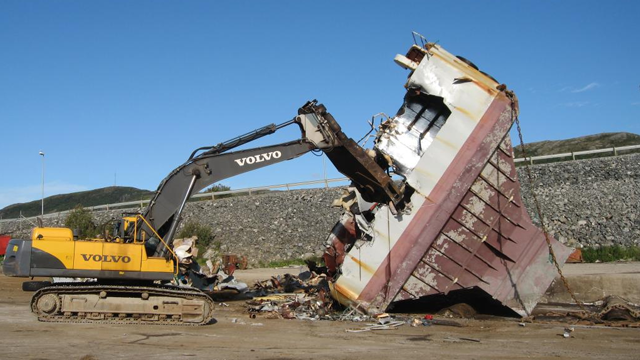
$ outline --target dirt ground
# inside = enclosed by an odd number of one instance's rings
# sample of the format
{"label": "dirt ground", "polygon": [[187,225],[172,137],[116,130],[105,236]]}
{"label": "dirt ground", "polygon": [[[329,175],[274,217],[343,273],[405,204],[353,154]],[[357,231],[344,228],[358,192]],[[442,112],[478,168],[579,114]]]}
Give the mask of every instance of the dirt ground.
{"label": "dirt ground", "polygon": [[[40,323],[31,312],[28,305],[31,294],[22,292],[20,287],[22,280],[0,276],[0,358],[5,359],[158,359],[378,359],[421,358],[454,359],[522,359],[526,358],[543,359],[640,359],[640,329],[626,328],[593,328],[576,326],[571,338],[562,338],[563,324],[528,324],[519,327],[519,320],[510,318],[494,318],[487,320],[465,320],[466,327],[431,326],[427,327],[402,326],[396,330],[359,333],[347,333],[346,329],[362,327],[364,323],[321,321],[279,320],[261,318],[251,319],[244,309],[245,301],[227,301],[228,307],[218,305],[215,310],[215,323],[203,327],[66,324]],[[271,276],[273,270],[249,270],[237,277],[248,282]]]}

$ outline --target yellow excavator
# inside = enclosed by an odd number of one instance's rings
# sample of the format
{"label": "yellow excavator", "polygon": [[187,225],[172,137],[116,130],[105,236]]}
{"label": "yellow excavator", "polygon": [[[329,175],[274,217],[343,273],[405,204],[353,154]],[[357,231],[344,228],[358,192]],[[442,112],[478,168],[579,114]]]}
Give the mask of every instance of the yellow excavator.
{"label": "yellow excavator", "polygon": [[[389,204],[400,209],[403,205],[404,189],[398,188],[386,171],[388,165],[384,159],[371,157],[354,141],[346,136],[325,107],[314,100],[306,103],[293,119],[279,125],[272,124],[217,145],[198,148],[189,156],[188,160],[170,173],[160,184],[144,213],[124,217],[116,222],[112,233],[96,239],[79,239],[67,228],[35,227],[29,240],[13,239],[9,242],[3,268],[5,276],[26,277],[56,277],[97,279],[89,282],[68,282],[28,281],[23,284],[23,291],[35,291],[31,301],[31,308],[40,321],[55,322],[156,323],[201,325],[209,323],[213,317],[213,300],[196,288],[177,287],[167,284],[177,275],[178,261],[171,245],[186,203],[191,195],[223,179],[297,157],[311,151],[324,151],[337,168],[351,179],[366,200]],[[301,139],[276,145],[236,151],[231,150],[294,124],[300,126]]]}

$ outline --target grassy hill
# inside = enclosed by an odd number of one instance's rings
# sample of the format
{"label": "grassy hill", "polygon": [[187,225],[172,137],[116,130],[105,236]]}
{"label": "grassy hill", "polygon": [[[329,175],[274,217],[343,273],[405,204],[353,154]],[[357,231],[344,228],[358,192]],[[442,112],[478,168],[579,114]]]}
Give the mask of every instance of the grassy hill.
{"label": "grassy hill", "polygon": [[[114,186],[94,190],[50,196],[45,198],[44,203],[45,213],[49,213],[73,209],[77,204],[85,207],[137,200],[148,199],[152,196],[153,192],[131,187],[112,187]],[[21,214],[27,217],[39,215],[41,212],[41,201],[37,200],[30,202],[10,205],[0,210],[0,215],[4,218],[17,218]]]}
{"label": "grassy hill", "polygon": [[[575,151],[592,150],[606,148],[640,144],[640,135],[622,132],[616,133],[604,133],[562,140],[552,141],[543,141],[530,143],[525,145],[528,156],[537,156],[571,152]],[[524,157],[519,144],[514,149],[516,158]]]}

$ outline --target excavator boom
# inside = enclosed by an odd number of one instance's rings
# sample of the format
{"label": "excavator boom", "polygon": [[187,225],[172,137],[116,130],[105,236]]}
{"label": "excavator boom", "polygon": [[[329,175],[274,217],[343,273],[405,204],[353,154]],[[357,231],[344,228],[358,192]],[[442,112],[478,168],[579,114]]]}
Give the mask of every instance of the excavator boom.
{"label": "excavator boom", "polygon": [[[194,194],[220,180],[298,157],[312,150],[324,150],[344,173],[352,176],[354,185],[370,200],[393,204],[401,198],[400,193],[382,167],[376,164],[353,140],[346,137],[333,117],[314,100],[300,108],[295,118],[280,125],[269,125],[215,146],[202,147],[195,150],[185,163],[176,168],[162,181],[144,214],[126,217],[119,229],[119,236],[99,239],[75,239],[70,229],[54,228],[35,228],[30,240],[11,239],[3,267],[5,275],[24,277],[43,276],[85,278],[97,278],[97,283],[52,284],[44,282],[31,282],[22,287],[36,292],[32,300],[32,309],[42,321],[82,322],[89,321],[134,323],[147,322],[187,324],[204,324],[211,320],[212,300],[195,289],[172,288],[152,282],[172,280],[177,270],[177,258],[170,247],[187,200]],[[295,123],[302,133],[300,139],[275,145],[235,151],[230,151]]]}

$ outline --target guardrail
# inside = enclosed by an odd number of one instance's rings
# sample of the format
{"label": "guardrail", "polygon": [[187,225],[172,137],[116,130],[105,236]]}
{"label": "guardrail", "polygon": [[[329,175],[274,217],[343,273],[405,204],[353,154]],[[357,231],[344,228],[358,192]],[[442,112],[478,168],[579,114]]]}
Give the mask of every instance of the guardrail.
{"label": "guardrail", "polygon": [[[288,191],[294,188],[303,186],[323,184],[326,189],[330,184],[350,181],[345,177],[342,178],[337,178],[291,183],[253,187],[224,191],[199,193],[192,196],[191,199],[208,198],[214,199],[223,195],[246,193],[250,194],[260,191],[276,189],[285,189]],[[85,209],[94,211],[97,210],[108,210],[126,207],[138,207],[143,208],[149,203],[151,199],[141,200],[102,205],[90,206],[85,207]],[[30,222],[42,216],[25,217],[21,216],[17,218],[7,219],[1,219],[0,223],[19,221],[28,221]],[[43,217],[44,219],[63,216],[67,214],[72,210],[67,210],[59,212],[46,214]]]}
{"label": "guardrail", "polygon": [[532,164],[537,160],[543,160],[561,158],[567,158],[571,157],[571,160],[576,160],[576,156],[595,154],[604,153],[613,153],[614,156],[617,156],[619,151],[635,150],[640,149],[640,145],[628,145],[630,146],[625,146],[608,148],[592,150],[581,151],[565,153],[548,155],[537,156],[522,158],[518,158],[514,160],[516,163],[523,162],[528,162]]}

